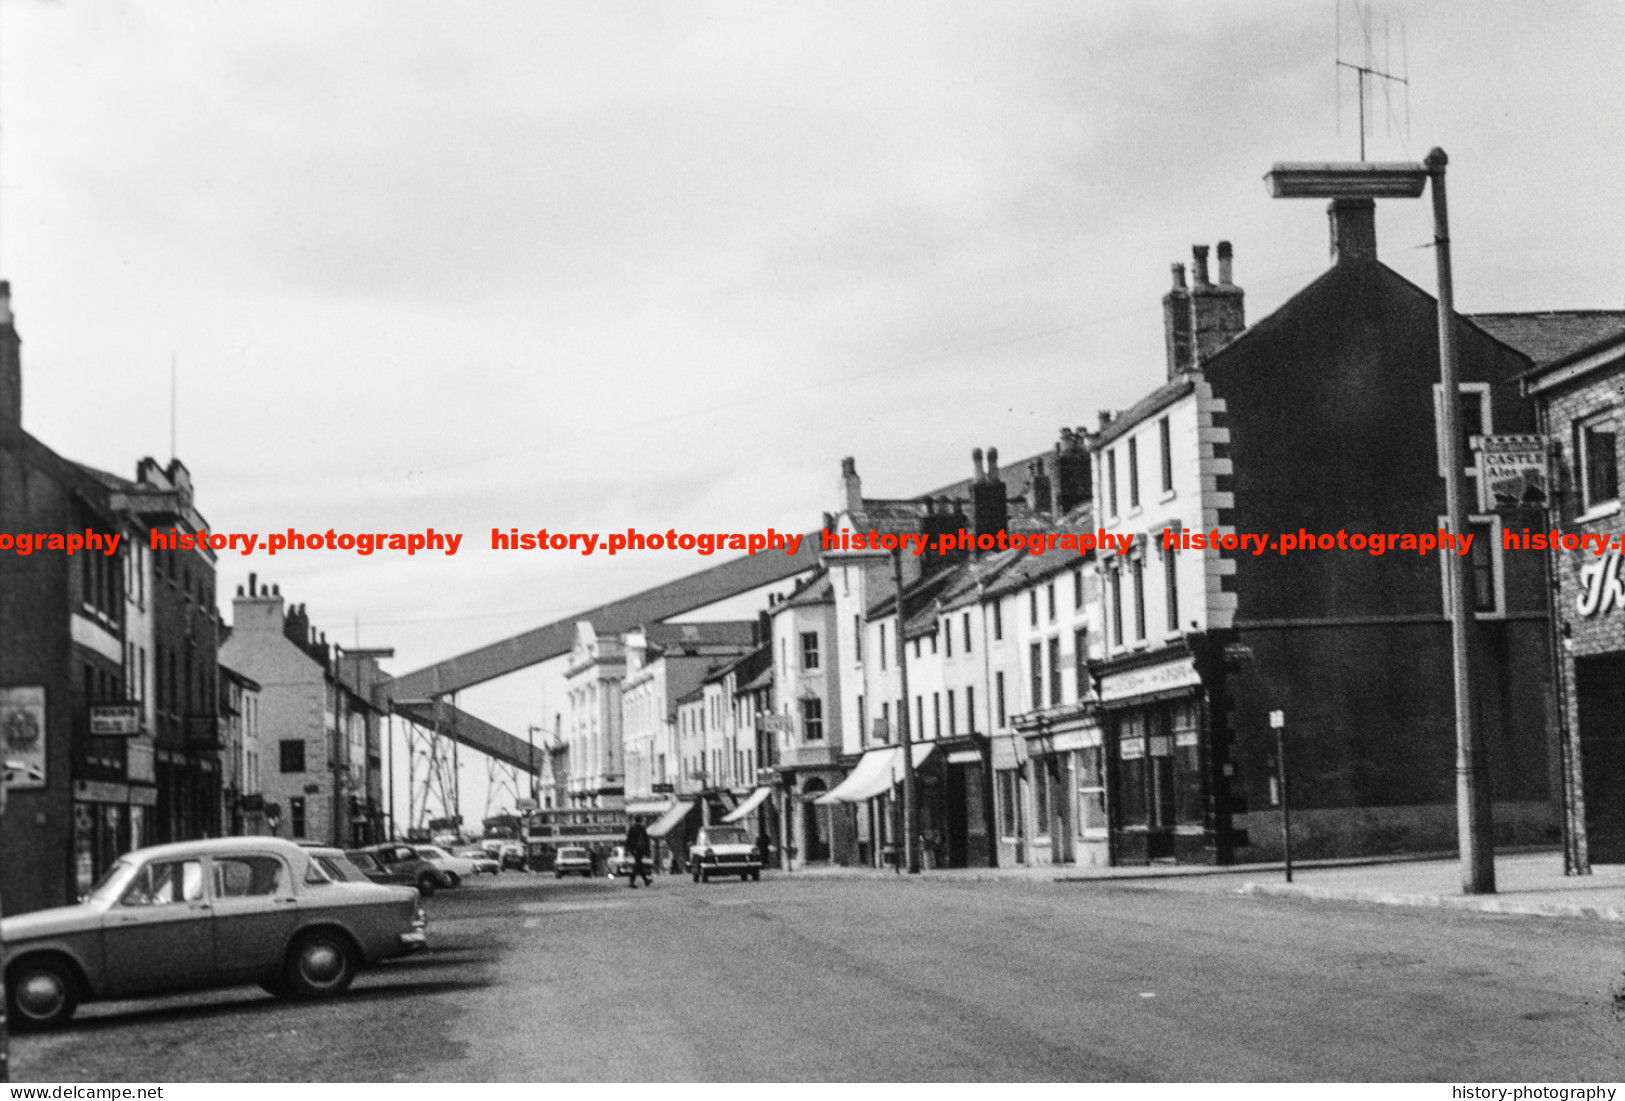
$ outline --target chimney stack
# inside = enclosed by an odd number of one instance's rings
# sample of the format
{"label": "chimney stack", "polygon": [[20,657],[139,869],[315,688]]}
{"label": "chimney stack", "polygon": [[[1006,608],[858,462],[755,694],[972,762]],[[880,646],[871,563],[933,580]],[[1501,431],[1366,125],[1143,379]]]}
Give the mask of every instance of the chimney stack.
{"label": "chimney stack", "polygon": [[978,447],[973,449],[972,453],[973,469],[974,470],[973,481],[978,483],[986,480],[987,476],[984,467],[984,458],[982,449]]}
{"label": "chimney stack", "polygon": [[1055,454],[1055,506],[1058,514],[1065,514],[1090,499],[1092,494],[1090,461],[1085,433],[1062,427]]}
{"label": "chimney stack", "polygon": [[1045,471],[1043,461],[1035,458],[1029,465],[1029,483],[1031,487],[1031,506],[1037,513],[1050,513],[1053,505],[1051,480]]}
{"label": "chimney stack", "polygon": [[1193,245],[1193,261],[1197,274],[1190,298],[1192,354],[1191,369],[1196,370],[1244,330],[1244,291],[1231,282],[1232,266],[1232,248],[1229,241],[1221,241],[1218,245],[1220,280],[1218,284],[1209,283],[1207,272],[1207,246]]}
{"label": "chimney stack", "polygon": [[855,515],[862,512],[862,503],[861,480],[856,471],[854,457],[844,457],[842,461],[841,487],[843,508],[847,513]]}
{"label": "chimney stack", "polygon": [[999,473],[997,449],[989,447],[986,452],[987,466],[985,479],[977,480],[971,487],[971,507],[970,528],[973,535],[992,534],[1005,529],[1008,525],[1009,509],[1005,486]]}
{"label": "chimney stack", "polygon": [[1336,198],[1327,206],[1330,234],[1330,258],[1335,265],[1346,261],[1365,260],[1376,261],[1377,249],[1374,221],[1374,200],[1367,198]]}
{"label": "chimney stack", "polygon": [[1182,264],[1171,264],[1172,288],[1163,298],[1168,377],[1169,381],[1190,370],[1192,360],[1191,343],[1191,317],[1190,294],[1186,287],[1185,270]]}
{"label": "chimney stack", "polygon": [[21,441],[21,413],[22,409],[20,351],[20,343],[10,306],[10,281],[0,281],[0,447],[17,447]]}

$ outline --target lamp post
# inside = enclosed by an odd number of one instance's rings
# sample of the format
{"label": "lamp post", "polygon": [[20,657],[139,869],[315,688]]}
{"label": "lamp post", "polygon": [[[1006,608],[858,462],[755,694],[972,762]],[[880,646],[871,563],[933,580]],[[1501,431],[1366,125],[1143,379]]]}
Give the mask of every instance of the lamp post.
{"label": "lamp post", "polygon": [[[1440,366],[1439,439],[1445,473],[1447,523],[1457,536],[1467,531],[1466,462],[1459,396],[1459,368],[1454,330],[1453,288],[1445,183],[1447,155],[1435,147],[1423,162],[1280,163],[1264,176],[1272,198],[1419,198],[1430,181],[1438,288],[1437,318]],[[1448,568],[1457,746],[1457,815],[1463,894],[1495,893],[1492,816],[1474,676],[1475,611],[1471,603],[1472,585],[1471,563],[1465,555],[1449,555]]]}

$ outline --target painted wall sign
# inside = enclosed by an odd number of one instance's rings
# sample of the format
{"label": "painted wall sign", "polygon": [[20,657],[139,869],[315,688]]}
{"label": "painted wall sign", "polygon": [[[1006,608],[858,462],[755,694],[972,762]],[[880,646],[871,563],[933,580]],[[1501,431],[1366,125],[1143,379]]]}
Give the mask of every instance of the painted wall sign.
{"label": "painted wall sign", "polygon": [[1518,434],[1479,437],[1477,456],[1481,511],[1544,506],[1548,499],[1549,476],[1547,443],[1542,435]]}
{"label": "painted wall sign", "polygon": [[1625,611],[1625,580],[1620,577],[1620,554],[1616,551],[1609,551],[1599,558],[1594,557],[1579,569],[1581,591],[1575,602],[1579,616],[1586,617],[1602,614],[1616,608]]}
{"label": "painted wall sign", "polygon": [[0,687],[0,748],[3,752],[4,784],[9,789],[37,789],[46,787],[46,696],[44,687]]}

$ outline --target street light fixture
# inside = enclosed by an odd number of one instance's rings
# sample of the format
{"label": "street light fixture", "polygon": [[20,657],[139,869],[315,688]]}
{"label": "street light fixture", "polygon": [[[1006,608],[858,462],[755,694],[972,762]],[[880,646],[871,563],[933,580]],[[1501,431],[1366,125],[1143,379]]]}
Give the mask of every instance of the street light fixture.
{"label": "street light fixture", "polygon": [[[1441,386],[1439,446],[1443,449],[1448,524],[1454,533],[1465,533],[1468,523],[1465,469],[1467,458],[1462,435],[1458,360],[1454,330],[1453,290],[1445,180],[1448,158],[1442,149],[1434,148],[1422,163],[1280,163],[1264,176],[1273,198],[1419,198],[1427,181],[1431,183],[1438,290],[1437,315]],[[1470,596],[1473,591],[1470,560],[1465,556],[1451,555],[1448,570],[1452,634],[1457,745],[1457,813],[1463,894],[1495,894],[1492,817],[1472,661],[1476,619]]]}

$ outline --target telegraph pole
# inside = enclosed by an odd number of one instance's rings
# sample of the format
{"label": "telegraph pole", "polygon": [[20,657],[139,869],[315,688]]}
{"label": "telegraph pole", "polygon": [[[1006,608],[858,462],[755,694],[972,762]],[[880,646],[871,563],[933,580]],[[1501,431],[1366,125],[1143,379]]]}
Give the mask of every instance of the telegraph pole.
{"label": "telegraph pole", "polygon": [[[1448,554],[1457,742],[1457,803],[1462,885],[1464,894],[1491,894],[1496,892],[1490,795],[1474,673],[1474,641],[1477,631],[1472,568],[1468,556]],[[1458,538],[1469,530],[1465,467],[1467,461],[1460,406],[1459,367],[1454,331],[1453,284],[1445,182],[1447,155],[1437,147],[1425,159],[1432,198],[1438,290],[1437,314],[1441,380],[1441,447],[1446,467],[1445,488],[1449,528]]]}
{"label": "telegraph pole", "polygon": [[896,630],[896,648],[901,694],[899,710],[899,737],[904,761],[902,822],[903,834],[901,841],[906,847],[909,874],[919,874],[921,870],[919,847],[916,842],[915,772],[912,751],[909,718],[909,688],[906,659],[904,592],[901,553],[900,547],[892,553],[895,588]]}

